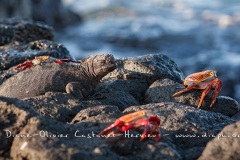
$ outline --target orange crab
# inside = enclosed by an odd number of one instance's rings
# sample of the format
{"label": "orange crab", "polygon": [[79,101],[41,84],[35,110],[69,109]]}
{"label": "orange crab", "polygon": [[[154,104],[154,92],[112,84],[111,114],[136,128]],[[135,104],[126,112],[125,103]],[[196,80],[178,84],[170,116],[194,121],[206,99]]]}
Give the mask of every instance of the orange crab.
{"label": "orange crab", "polygon": [[[154,138],[155,143],[156,142],[160,141],[160,132],[159,127],[160,123],[160,119],[158,116],[154,115],[152,111],[150,110],[142,110],[140,111],[136,111],[136,112],[125,115],[119,118],[111,125],[103,130],[99,135],[100,136],[106,135],[106,137],[109,137],[114,135],[115,134],[119,134],[124,133],[124,132],[129,130],[130,129],[136,130],[143,129],[144,131],[141,136],[140,142],[147,139]],[[115,131],[110,131],[113,130]]]}
{"label": "orange crab", "polygon": [[58,59],[48,56],[37,56],[39,57],[34,57],[36,58],[31,61],[25,61],[25,62],[20,64],[15,67],[15,69],[17,69],[22,68],[20,69],[24,70],[28,68],[30,68],[34,65],[38,65],[42,63],[51,63],[53,62],[63,64],[61,63],[68,62],[73,62],[77,63],[78,62],[69,58],[65,59]]}
{"label": "orange crab", "polygon": [[208,94],[211,89],[214,90],[212,94],[212,102],[210,106],[210,109],[215,102],[217,97],[217,96],[221,90],[222,86],[222,81],[218,79],[216,75],[216,71],[212,70],[208,70],[206,71],[198,72],[190,75],[186,77],[183,84],[186,88],[180,91],[175,93],[173,96],[175,96],[181,94],[190,90],[195,89],[204,90],[202,93],[198,106],[199,109],[201,105],[205,96]]}

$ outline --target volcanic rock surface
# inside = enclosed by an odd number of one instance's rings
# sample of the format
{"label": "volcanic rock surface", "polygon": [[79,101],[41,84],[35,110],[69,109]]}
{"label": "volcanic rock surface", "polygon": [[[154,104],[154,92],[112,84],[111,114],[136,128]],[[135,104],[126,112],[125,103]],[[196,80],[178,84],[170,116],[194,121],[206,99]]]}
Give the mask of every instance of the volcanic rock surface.
{"label": "volcanic rock surface", "polygon": [[[239,138],[237,138],[239,127],[239,103],[226,95],[219,95],[215,104],[210,109],[211,99],[210,94],[206,97],[200,109],[196,108],[202,91],[193,90],[175,97],[172,94],[183,88],[182,83],[184,79],[184,75],[175,62],[165,55],[159,54],[150,55],[121,59],[116,60],[117,68],[102,79],[91,96],[81,101],[67,93],[53,92],[48,92],[43,95],[22,99],[17,99],[0,97],[0,156],[4,159],[47,159],[51,160],[62,159],[66,160],[77,159],[119,159],[123,160],[132,159],[188,159],[193,160],[198,159],[236,159],[240,156],[239,149]],[[1,65],[0,70],[0,81],[2,82],[18,72],[12,68],[18,63],[22,63],[24,58],[19,61],[19,57],[23,56],[27,53],[32,53],[37,56],[42,55],[50,55],[58,58],[69,57],[68,51],[63,46],[44,38],[40,40],[33,39],[28,42],[23,41],[15,46],[9,41],[1,46],[0,58],[4,61]],[[98,135],[104,128],[112,124],[117,119],[123,115],[144,109],[153,111],[155,115],[159,116],[161,122],[160,126],[161,136],[160,142],[155,142],[151,140],[141,142],[139,135],[143,132],[130,130],[130,132],[117,137],[101,138]],[[28,30],[26,26],[26,33],[33,34],[32,37],[38,37]],[[7,35],[11,33],[6,30],[3,35]],[[28,55],[29,59],[35,58]],[[11,25],[9,22],[5,25]],[[13,56],[4,56],[8,54]]]}

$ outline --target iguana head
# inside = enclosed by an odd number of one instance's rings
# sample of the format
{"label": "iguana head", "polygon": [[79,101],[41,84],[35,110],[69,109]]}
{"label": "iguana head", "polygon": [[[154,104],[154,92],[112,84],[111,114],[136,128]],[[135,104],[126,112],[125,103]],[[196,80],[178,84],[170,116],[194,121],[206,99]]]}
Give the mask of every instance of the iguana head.
{"label": "iguana head", "polygon": [[116,69],[115,59],[114,59],[113,55],[109,54],[100,54],[102,55],[98,55],[92,56],[84,60],[85,64],[87,60],[87,64],[90,72],[92,72],[92,73],[96,78],[100,80],[102,78],[110,72],[111,72],[115,69]]}

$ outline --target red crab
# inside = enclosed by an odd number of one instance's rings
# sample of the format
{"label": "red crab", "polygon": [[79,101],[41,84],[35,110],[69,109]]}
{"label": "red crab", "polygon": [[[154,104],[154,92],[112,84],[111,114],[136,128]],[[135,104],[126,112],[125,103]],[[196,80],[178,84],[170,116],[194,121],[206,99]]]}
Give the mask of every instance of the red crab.
{"label": "red crab", "polygon": [[31,61],[26,61],[16,66],[15,69],[17,69],[22,68],[20,69],[24,70],[28,68],[30,68],[34,65],[38,65],[42,63],[51,63],[53,62],[63,64],[61,63],[68,62],[73,62],[78,63],[78,62],[69,58],[65,59],[58,59],[48,56],[37,56],[39,57],[34,57],[36,58]]}
{"label": "red crab", "polygon": [[199,109],[201,105],[205,96],[209,93],[210,90],[214,90],[212,94],[212,102],[210,106],[210,109],[215,102],[217,97],[217,96],[221,90],[222,86],[222,81],[218,79],[216,75],[216,71],[212,70],[208,70],[206,71],[198,72],[190,75],[186,77],[183,84],[186,88],[180,91],[175,93],[173,96],[175,96],[181,94],[190,90],[195,89],[204,90],[202,93],[198,106]]}
{"label": "red crab", "polygon": [[151,138],[154,138],[155,143],[156,142],[160,141],[160,132],[159,127],[160,123],[160,119],[158,116],[154,115],[152,111],[150,110],[142,110],[140,111],[136,111],[136,112],[125,115],[119,118],[111,125],[103,130],[99,135],[100,136],[106,135],[106,137],[109,137],[115,134],[120,134],[131,129],[136,130],[142,129],[144,130],[141,136],[141,141]]}

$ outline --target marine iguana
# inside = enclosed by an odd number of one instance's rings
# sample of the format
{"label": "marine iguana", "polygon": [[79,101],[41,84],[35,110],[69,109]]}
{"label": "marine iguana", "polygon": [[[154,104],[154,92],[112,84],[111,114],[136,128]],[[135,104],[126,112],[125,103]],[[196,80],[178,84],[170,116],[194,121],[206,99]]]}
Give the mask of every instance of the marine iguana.
{"label": "marine iguana", "polygon": [[0,87],[0,96],[10,97],[15,98],[26,98],[35,96],[42,95],[49,91],[58,92],[63,92],[65,91],[80,99],[85,98],[90,95],[93,91],[98,82],[107,74],[115,69],[116,67],[115,61],[113,55],[109,54],[103,54],[101,55],[91,56],[79,62],[72,65],[66,63],[62,64],[54,63],[49,63],[42,65],[37,65],[29,69],[22,71],[6,80]]}

